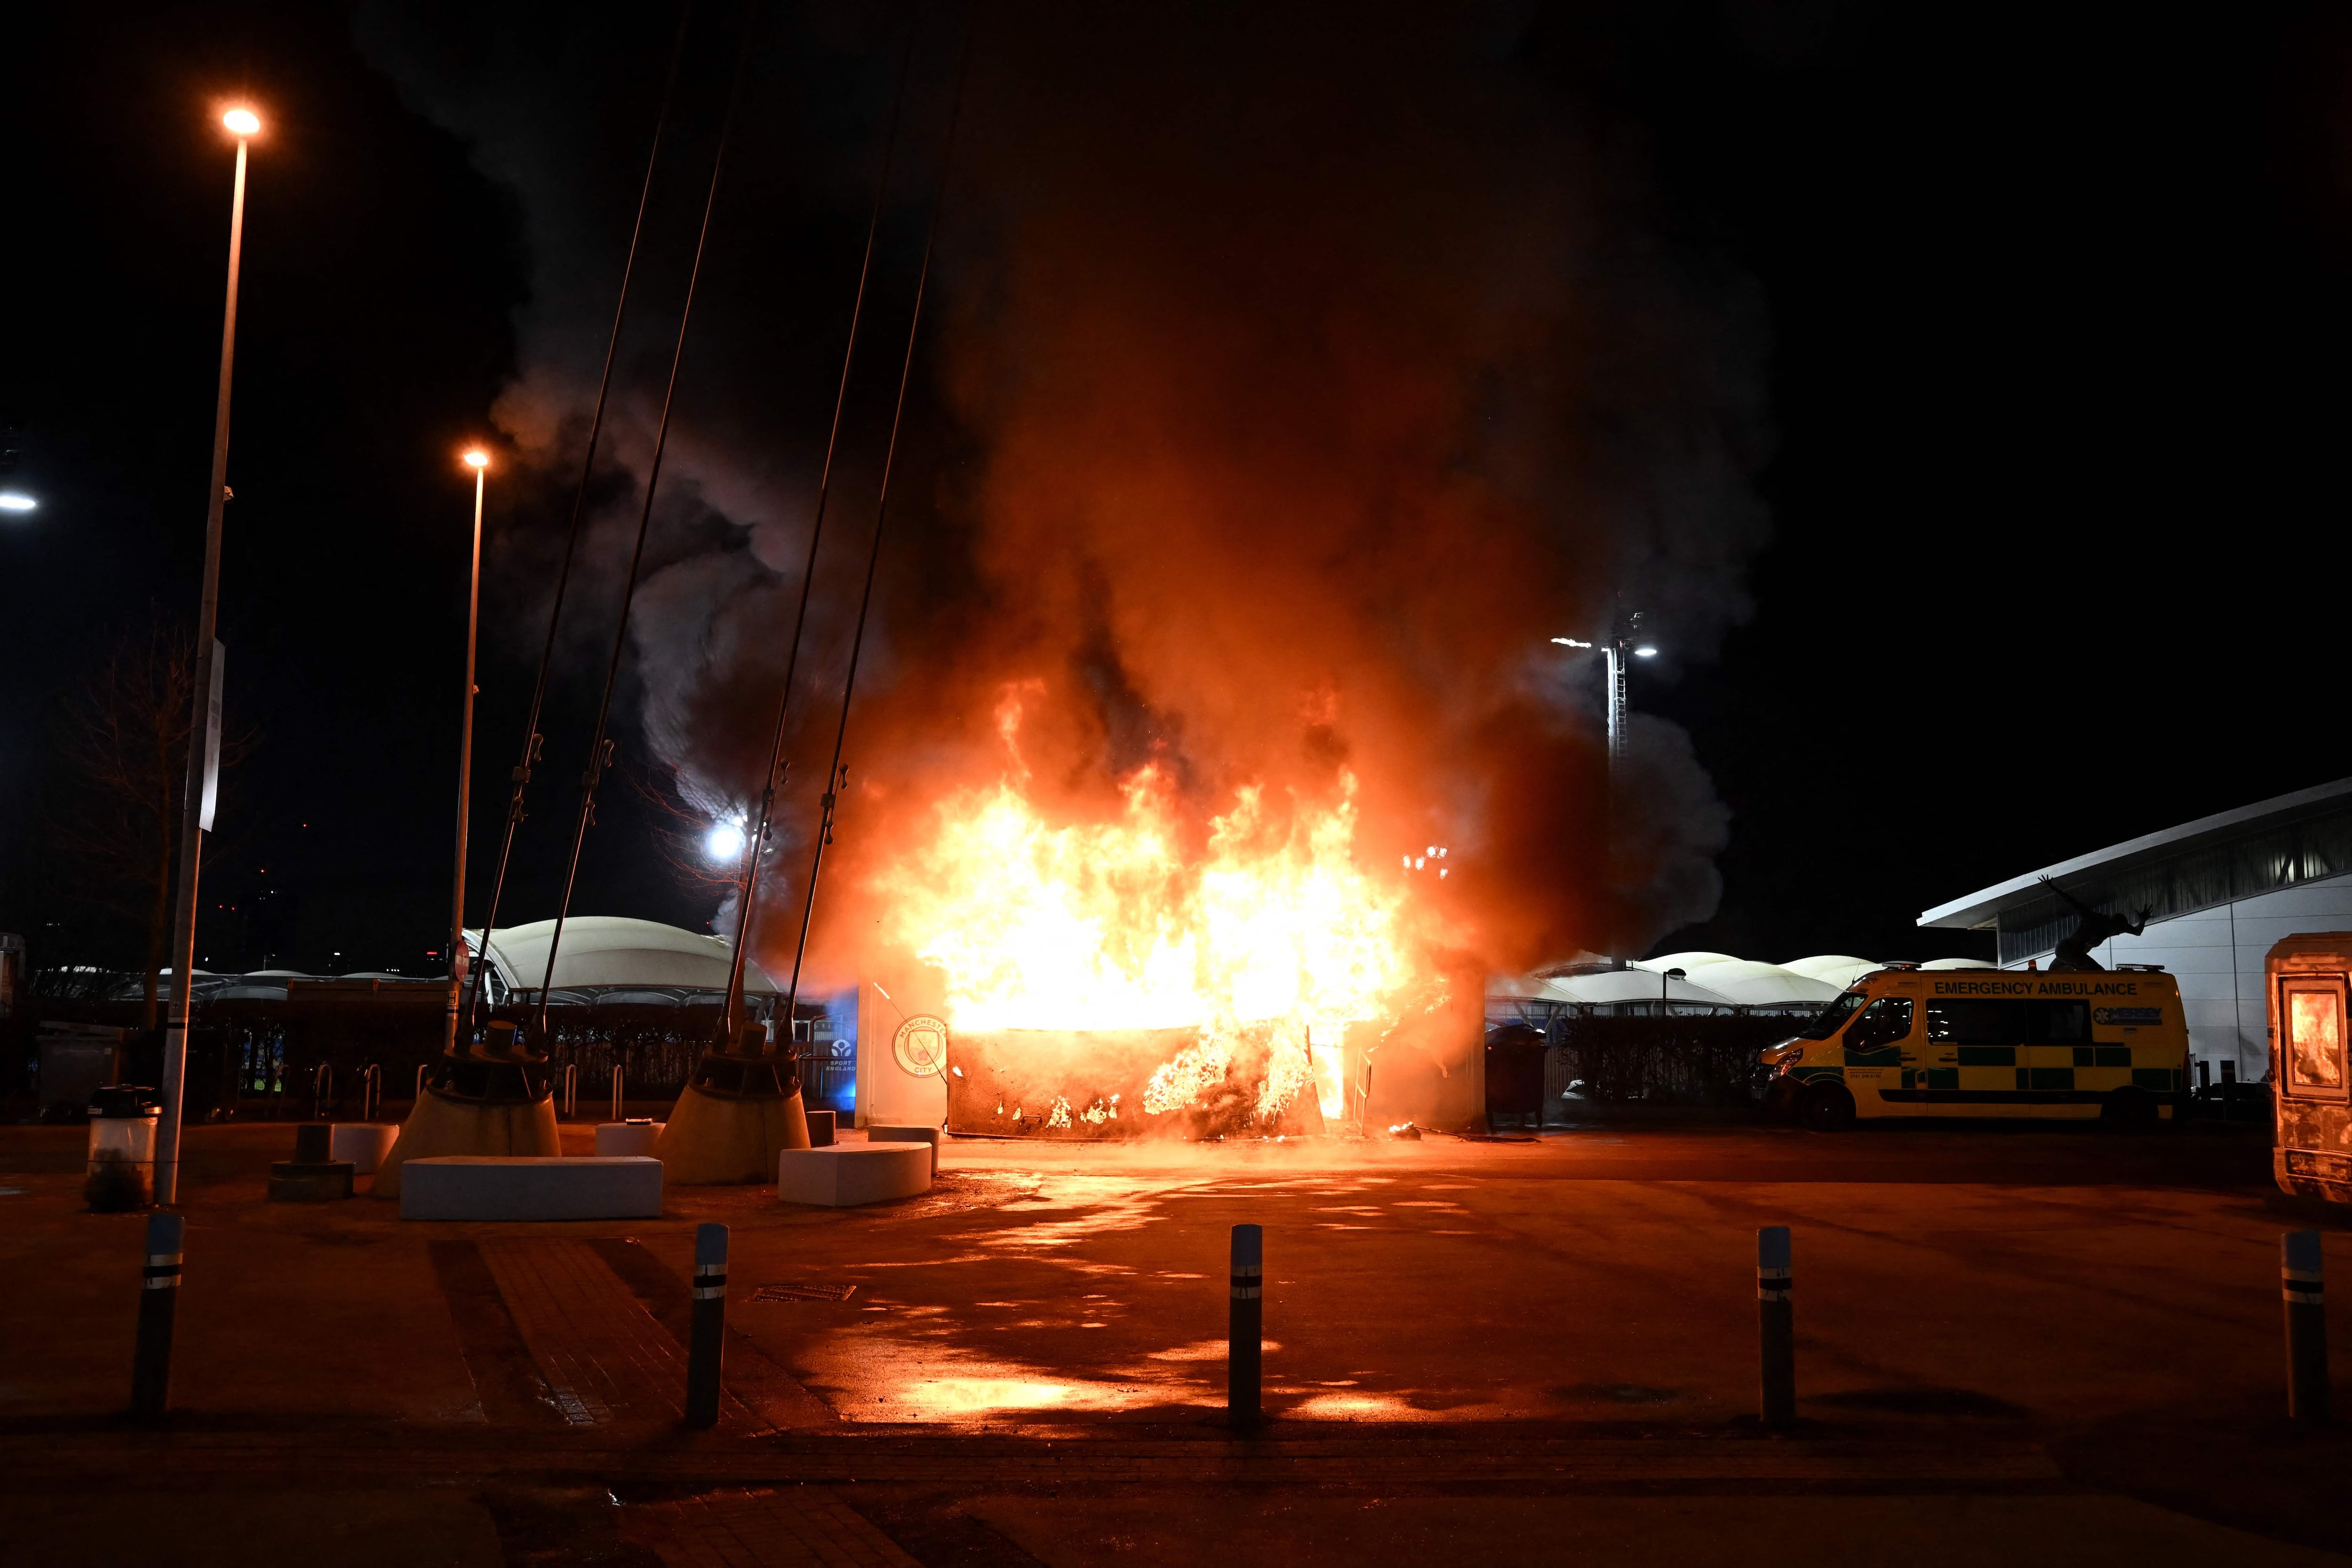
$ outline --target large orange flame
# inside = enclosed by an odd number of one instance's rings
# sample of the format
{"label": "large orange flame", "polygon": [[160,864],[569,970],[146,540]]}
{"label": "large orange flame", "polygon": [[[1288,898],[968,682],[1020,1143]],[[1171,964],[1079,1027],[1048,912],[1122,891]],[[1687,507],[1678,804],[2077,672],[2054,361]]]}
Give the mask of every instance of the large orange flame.
{"label": "large orange flame", "polygon": [[885,868],[876,881],[887,941],[944,972],[950,1026],[960,1032],[1024,1029],[1097,1030],[1199,1027],[1202,1042],[1156,1073],[1148,1098],[1181,1106],[1226,1067],[1221,1039],[1244,1024],[1277,1024],[1267,1103],[1286,1103],[1311,1071],[1327,1114],[1340,1111],[1339,1040],[1346,1023],[1381,1016],[1384,1003],[1418,977],[1403,887],[1369,876],[1356,865],[1357,780],[1342,770],[1334,800],[1270,800],[1264,786],[1244,785],[1195,833],[1165,768],[1147,764],[1122,781],[1123,809],[1109,821],[1052,823],[1035,807],[1018,756],[1017,711],[1003,725],[1013,764],[994,784],[956,791],[937,802],[934,832]]}

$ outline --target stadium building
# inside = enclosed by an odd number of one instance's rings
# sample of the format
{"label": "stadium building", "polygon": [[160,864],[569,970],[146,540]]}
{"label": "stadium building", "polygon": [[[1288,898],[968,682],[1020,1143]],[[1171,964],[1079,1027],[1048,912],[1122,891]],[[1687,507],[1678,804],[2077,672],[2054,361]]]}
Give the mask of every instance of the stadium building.
{"label": "stadium building", "polygon": [[2352,778],[2184,823],[2018,876],[1921,914],[1919,926],[1994,932],[2000,968],[2048,967],[2060,942],[2074,932],[2085,908],[2141,930],[2106,936],[2089,950],[2100,965],[2155,964],[2178,977],[2194,1056],[2218,1077],[2263,1078],[2269,1055],[2263,972],[2266,953],[2283,936],[2352,930]]}

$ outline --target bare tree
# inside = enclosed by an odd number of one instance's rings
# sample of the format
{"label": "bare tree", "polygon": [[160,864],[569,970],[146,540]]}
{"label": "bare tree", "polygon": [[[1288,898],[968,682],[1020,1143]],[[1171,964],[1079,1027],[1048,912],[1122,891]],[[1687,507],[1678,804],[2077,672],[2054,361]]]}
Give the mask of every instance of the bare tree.
{"label": "bare tree", "polygon": [[[172,933],[171,891],[180,793],[184,779],[195,664],[192,639],[184,628],[156,612],[145,628],[124,633],[97,667],[62,699],[53,754],[59,768],[47,814],[48,849],[63,878],[62,892],[78,903],[146,924],[142,1026],[152,1031],[158,1024],[160,978]],[[232,758],[225,737],[223,765]]]}

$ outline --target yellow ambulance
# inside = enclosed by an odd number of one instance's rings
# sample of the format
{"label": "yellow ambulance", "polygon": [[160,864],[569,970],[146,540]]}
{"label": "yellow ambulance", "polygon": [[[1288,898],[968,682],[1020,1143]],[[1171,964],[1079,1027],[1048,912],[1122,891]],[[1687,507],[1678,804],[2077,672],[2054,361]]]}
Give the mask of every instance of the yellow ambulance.
{"label": "yellow ambulance", "polygon": [[1817,1131],[1841,1130],[1859,1117],[2022,1117],[2148,1123],[2175,1118],[2185,1099],[2189,1048],[2178,983],[2159,967],[2126,965],[2112,971],[1923,970],[1895,964],[1860,977],[1803,1031],[1761,1053],[1769,1075],[1766,1103]]}

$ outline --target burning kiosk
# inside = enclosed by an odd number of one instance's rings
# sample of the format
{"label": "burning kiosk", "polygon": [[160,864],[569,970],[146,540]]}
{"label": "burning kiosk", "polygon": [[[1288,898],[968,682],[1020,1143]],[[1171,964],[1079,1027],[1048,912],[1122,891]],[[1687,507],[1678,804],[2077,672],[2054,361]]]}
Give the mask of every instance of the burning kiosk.
{"label": "burning kiosk", "polygon": [[[1123,781],[1121,808],[1106,821],[1049,821],[1031,800],[1017,765],[991,786],[955,792],[938,801],[929,829],[873,878],[891,985],[861,991],[861,1114],[875,1119],[870,1082],[939,1074],[945,1082],[944,1124],[952,1133],[1094,1141],[1142,1137],[1290,1136],[1404,1119],[1465,1126],[1480,1116],[1481,986],[1475,974],[1449,975],[1432,957],[1402,876],[1377,876],[1357,864],[1355,781],[1343,768],[1326,800],[1239,787],[1225,811],[1194,825],[1168,775],[1149,764]],[[909,1062],[892,1048],[918,1024],[944,1039],[943,1060]],[[1009,745],[1018,713],[1000,716]]]}
{"label": "burning kiosk", "polygon": [[1150,1029],[956,1029],[938,1014],[899,1007],[911,989],[903,977],[887,988],[870,982],[861,988],[858,1106],[862,1121],[939,1124],[957,1134],[1056,1141],[1105,1142],[1148,1138],[1207,1139],[1354,1134],[1407,1121],[1441,1129],[1476,1124],[1485,1103],[1480,998],[1469,977],[1446,976],[1386,1018],[1323,1030],[1281,1019],[1221,1029],[1199,1026]]}

